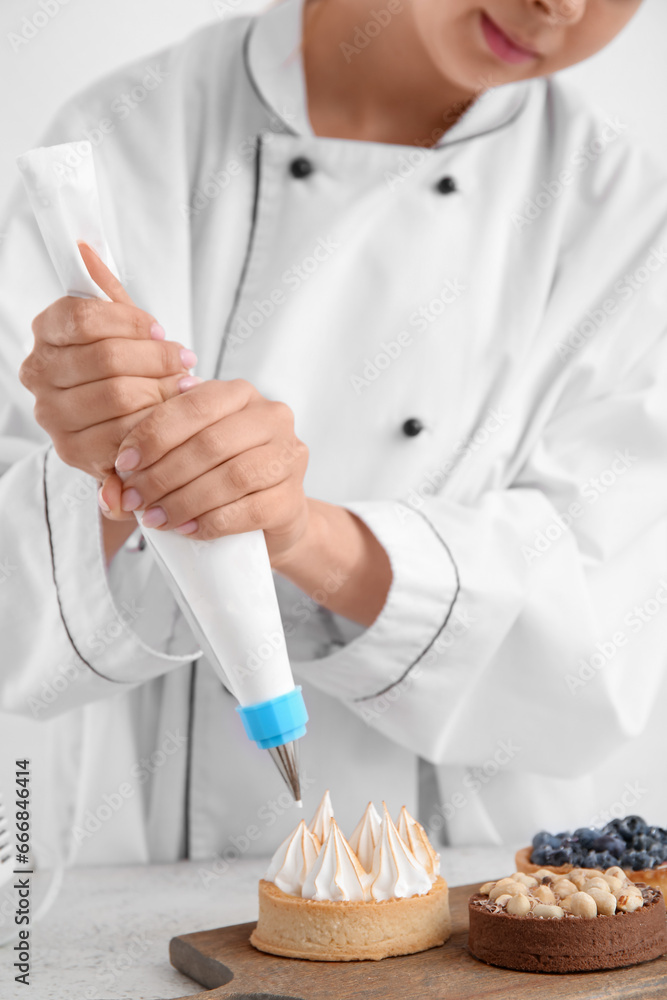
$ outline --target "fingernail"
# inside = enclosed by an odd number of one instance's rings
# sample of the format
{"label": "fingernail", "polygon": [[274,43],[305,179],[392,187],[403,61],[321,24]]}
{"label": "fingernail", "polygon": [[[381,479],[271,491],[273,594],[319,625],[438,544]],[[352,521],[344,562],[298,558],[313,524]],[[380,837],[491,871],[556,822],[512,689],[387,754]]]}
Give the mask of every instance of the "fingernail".
{"label": "fingernail", "polygon": [[149,528],[156,528],[161,526],[166,523],[168,519],[166,513],[162,507],[154,507],[146,511],[142,518],[142,526]]}
{"label": "fingernail", "polygon": [[115,463],[115,467],[117,471],[121,472],[134,470],[139,464],[141,460],[141,456],[138,450],[133,446],[122,451],[118,456]]}
{"label": "fingernail", "polygon": [[163,327],[158,323],[154,322],[150,328],[150,338],[157,340],[164,340],[166,337],[166,333]]}
{"label": "fingernail", "polygon": [[185,535],[191,534],[198,530],[198,520],[191,520],[173,529],[178,533]]}
{"label": "fingernail", "polygon": [[98,503],[101,509],[106,512],[110,512],[110,508],[104,499],[102,492],[102,487],[100,487],[98,491]]}
{"label": "fingernail", "polygon": [[124,491],[122,495],[121,508],[123,511],[130,512],[135,510],[141,506],[143,502],[140,493],[134,488],[129,488],[128,490]]}
{"label": "fingernail", "polygon": [[194,367],[197,363],[198,359],[196,354],[192,351],[188,349],[182,349],[180,352],[180,357],[184,368],[188,369]]}
{"label": "fingernail", "polygon": [[181,392],[184,392],[204,381],[203,379],[197,376],[186,376],[178,381],[178,387]]}

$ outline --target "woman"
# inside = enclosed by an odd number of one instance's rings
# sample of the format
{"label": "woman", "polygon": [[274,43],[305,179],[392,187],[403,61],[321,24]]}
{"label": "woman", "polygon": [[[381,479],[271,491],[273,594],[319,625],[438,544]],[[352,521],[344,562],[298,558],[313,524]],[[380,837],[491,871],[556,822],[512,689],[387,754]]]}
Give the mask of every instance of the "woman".
{"label": "woman", "polygon": [[[255,18],[235,17],[98,84],[66,107],[44,142],[93,141],[113,253],[124,269],[121,286],[85,248],[84,260],[111,303],[62,300],[25,204],[15,212],[4,250],[2,320],[6,335],[2,549],[18,567],[5,627],[4,708],[42,718],[67,712],[78,772],[60,786],[79,797],[71,823],[75,860],[144,860],[270,852],[294,819],[267,764],[240,732],[229,697],[196,651],[196,643],[137,532],[132,509],[143,510],[144,525],[202,539],[263,527],[276,578],[291,658],[312,715],[304,753],[307,806],[330,785],[344,829],[371,795],[420,805],[421,818],[452,843],[523,841],[538,826],[582,825],[613,802],[618,753],[660,731],[654,701],[665,707],[664,614],[636,629],[637,609],[661,604],[665,556],[667,413],[659,388],[664,371],[666,193],[663,176],[625,141],[623,122],[599,119],[551,74],[602,49],[633,16],[641,0],[416,0],[371,6],[367,0],[286,0]],[[35,314],[33,351],[21,338]],[[650,805],[667,807],[656,785]]]}

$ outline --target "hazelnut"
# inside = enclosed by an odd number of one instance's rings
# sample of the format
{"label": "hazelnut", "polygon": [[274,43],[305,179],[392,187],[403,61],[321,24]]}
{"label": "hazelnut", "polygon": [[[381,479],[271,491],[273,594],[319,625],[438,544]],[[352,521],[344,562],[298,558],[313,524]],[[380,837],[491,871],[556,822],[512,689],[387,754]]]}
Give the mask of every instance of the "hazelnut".
{"label": "hazelnut", "polygon": [[597,916],[597,905],[594,899],[586,892],[579,891],[569,897],[570,910],[575,916],[579,916],[583,918],[592,918]]}
{"label": "hazelnut", "polygon": [[531,901],[527,895],[518,894],[509,898],[506,907],[507,912],[513,915],[522,916],[526,915],[531,910]]}
{"label": "hazelnut", "polygon": [[529,888],[536,886],[538,883],[538,879],[532,876],[522,872],[516,872],[512,875],[512,879],[525,885]]}
{"label": "hazelnut", "polygon": [[541,903],[537,903],[532,913],[537,917],[557,919],[561,919],[564,915],[564,911],[560,906]]}
{"label": "hazelnut", "polygon": [[617,906],[617,901],[611,891],[602,889],[597,887],[592,887],[587,893],[592,897],[596,904],[598,914],[611,915],[615,914]]}
{"label": "hazelnut", "polygon": [[507,894],[511,895],[522,894],[527,894],[528,890],[526,886],[509,878],[499,880],[489,894],[489,898],[494,902],[500,895]]}
{"label": "hazelnut", "polygon": [[609,874],[607,871],[603,876],[609,887],[612,892],[620,889],[625,885],[625,880],[617,876]]}
{"label": "hazelnut", "polygon": [[556,904],[556,896],[551,887],[543,883],[532,890],[532,895],[543,904]]}
{"label": "hazelnut", "polygon": [[508,902],[515,897],[505,893],[497,897],[495,900],[496,905],[501,907],[505,907]]}
{"label": "hazelnut", "polygon": [[605,892],[611,893],[610,887],[607,882],[603,877],[597,876],[587,880],[583,886],[583,891],[588,892],[593,888],[597,888]]}
{"label": "hazelnut", "polygon": [[624,880],[626,877],[626,873],[621,867],[617,866],[613,866],[605,870],[605,875],[614,877],[620,880]]}
{"label": "hazelnut", "polygon": [[557,896],[563,899],[573,894],[578,891],[578,887],[569,879],[564,877],[557,880],[553,885],[553,890]]}
{"label": "hazelnut", "polygon": [[633,912],[643,906],[643,897],[641,894],[629,893],[621,893],[617,900],[617,909],[623,912]]}
{"label": "hazelnut", "polygon": [[493,887],[497,884],[493,881],[489,881],[491,882],[487,882],[480,887],[479,892],[482,895],[488,895]]}

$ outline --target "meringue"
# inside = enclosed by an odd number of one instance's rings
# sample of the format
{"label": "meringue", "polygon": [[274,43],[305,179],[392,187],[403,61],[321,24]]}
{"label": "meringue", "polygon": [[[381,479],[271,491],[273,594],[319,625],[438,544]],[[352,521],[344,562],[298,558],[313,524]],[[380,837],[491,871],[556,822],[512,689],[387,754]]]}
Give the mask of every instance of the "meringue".
{"label": "meringue", "polygon": [[329,790],[327,790],[324,795],[308,828],[318,839],[323,844],[329,835],[331,823],[334,815]]}
{"label": "meringue", "polygon": [[375,849],[380,838],[382,821],[380,816],[372,802],[369,802],[362,818],[349,839],[349,843],[359,859],[363,867],[367,872],[371,871]]}
{"label": "meringue", "polygon": [[305,899],[328,900],[365,901],[368,897],[368,875],[363,869],[356,855],[341,832],[335,820],[331,819],[329,835],[321,849],[314,866],[304,881],[301,894]]}
{"label": "meringue", "polygon": [[432,846],[423,826],[410,815],[404,805],[400,813],[397,828],[400,837],[407,845],[419,863],[423,866],[434,882],[440,873],[440,857]]}
{"label": "meringue", "polygon": [[274,855],[264,878],[274,883],[284,892],[293,895],[300,896],[305,878],[315,865],[321,846],[319,839],[311,833],[303,819],[298,826],[285,840],[280,846]]}
{"label": "meringue", "polygon": [[374,853],[371,875],[370,896],[377,901],[427,894],[432,888],[432,879],[424,867],[416,858],[400,836],[389,814],[385,803],[382,804],[384,812],[380,837]]}

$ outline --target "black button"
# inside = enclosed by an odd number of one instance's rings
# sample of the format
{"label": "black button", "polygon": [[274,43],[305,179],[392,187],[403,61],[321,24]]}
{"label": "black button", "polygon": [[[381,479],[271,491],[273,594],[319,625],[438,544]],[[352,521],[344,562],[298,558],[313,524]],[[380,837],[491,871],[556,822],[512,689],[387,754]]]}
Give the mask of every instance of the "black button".
{"label": "black button", "polygon": [[290,165],[290,171],[293,177],[299,179],[303,179],[309,176],[314,171],[314,167],[311,161],[305,157],[297,157]]}
{"label": "black button", "polygon": [[402,429],[405,436],[412,437],[418,436],[425,428],[421,420],[417,418],[408,418],[403,425]]}
{"label": "black button", "polygon": [[457,190],[455,180],[449,176],[444,176],[438,183],[436,187],[437,191],[442,194],[449,194],[454,192]]}

